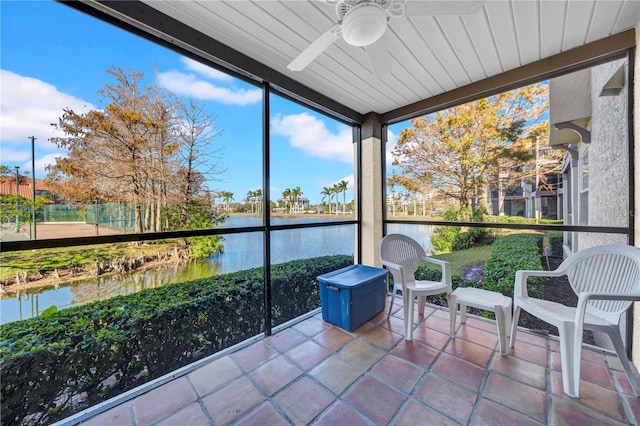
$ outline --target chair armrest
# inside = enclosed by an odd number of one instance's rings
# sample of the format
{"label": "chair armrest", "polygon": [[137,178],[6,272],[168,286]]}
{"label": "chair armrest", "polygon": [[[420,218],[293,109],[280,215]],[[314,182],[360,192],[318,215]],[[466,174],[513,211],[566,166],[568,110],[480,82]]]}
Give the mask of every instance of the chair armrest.
{"label": "chair armrest", "polygon": [[451,272],[451,266],[450,262],[425,256],[423,256],[422,259],[423,262],[441,266],[442,270],[442,282],[450,286],[450,288],[452,283]]}
{"label": "chair armrest", "polygon": [[587,311],[587,302],[590,300],[608,300],[631,301],[640,301],[640,293],[620,294],[592,292],[583,292],[578,297],[576,308],[575,319],[574,318],[575,323],[579,325],[581,330],[584,322],[584,318]]}
{"label": "chair armrest", "polygon": [[604,293],[588,292],[584,292],[580,294],[578,303],[580,303],[580,299],[584,299],[585,303],[588,300],[609,300],[632,301],[640,301],[640,293],[622,294]]}
{"label": "chair armrest", "polygon": [[530,277],[555,277],[565,275],[564,271],[560,271],[556,269],[552,271],[534,270],[520,270],[516,271],[514,287],[514,297],[528,297],[527,286],[527,279]]}
{"label": "chair armrest", "polygon": [[392,269],[399,271],[403,268],[403,266],[399,264],[388,261],[384,261],[383,259],[382,264],[382,265],[387,267],[387,268],[391,270]]}
{"label": "chair armrest", "polygon": [[386,267],[391,273],[394,279],[394,283],[400,283],[404,290],[405,284],[404,276],[405,274],[404,266],[399,264],[388,261],[383,260],[382,265]]}
{"label": "chair armrest", "polygon": [[424,255],[421,258],[421,260],[427,263],[437,264],[438,265],[442,266],[445,264],[449,264],[449,262]]}
{"label": "chair armrest", "polygon": [[584,310],[586,311],[586,305],[589,300],[607,300],[630,301],[640,301],[640,293],[621,294],[617,293],[586,292],[582,292],[578,297],[577,306],[577,311]]}

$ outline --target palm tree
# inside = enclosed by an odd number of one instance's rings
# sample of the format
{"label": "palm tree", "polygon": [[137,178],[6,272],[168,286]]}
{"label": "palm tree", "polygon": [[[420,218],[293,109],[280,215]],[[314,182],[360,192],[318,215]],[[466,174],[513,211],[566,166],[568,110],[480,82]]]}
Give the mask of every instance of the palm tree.
{"label": "palm tree", "polygon": [[230,202],[234,201],[233,195],[235,195],[231,192],[227,191],[222,191],[217,194],[217,196],[221,198],[224,204],[224,209],[226,213],[230,213]]}
{"label": "palm tree", "polygon": [[284,199],[285,203],[285,212],[289,211],[289,203],[292,192],[292,190],[288,188],[282,192],[282,198]]}
{"label": "palm tree", "polygon": [[336,198],[335,202],[336,202],[335,214],[337,215],[339,212],[339,205],[338,194],[341,192],[339,184],[334,184],[332,187],[332,192],[335,194]]}
{"label": "palm tree", "polygon": [[246,195],[245,200],[247,203],[251,204],[251,213],[253,213],[253,202],[254,192],[255,191],[249,190]]}
{"label": "palm tree", "polygon": [[263,202],[262,197],[263,193],[262,189],[256,189],[258,190],[254,191],[254,196],[257,206],[257,213],[262,213],[263,209],[262,208]]}
{"label": "palm tree", "polygon": [[262,199],[262,189],[256,189],[258,190],[250,191],[248,193],[251,204],[252,213],[260,213],[261,211]]}
{"label": "palm tree", "polygon": [[343,198],[343,214],[347,213],[346,212],[346,193],[348,186],[348,182],[344,180],[342,180],[337,184],[338,192],[342,192]]}
{"label": "palm tree", "polygon": [[303,193],[299,185],[292,190],[292,191],[291,195],[295,198],[296,204],[296,206],[295,211],[298,213],[302,210],[300,204],[300,197],[301,197]]}
{"label": "palm tree", "polygon": [[331,214],[331,201],[333,193],[332,188],[328,187],[323,187],[323,191],[321,192],[322,198],[322,203],[325,204],[325,200],[328,200],[329,210],[329,214]]}

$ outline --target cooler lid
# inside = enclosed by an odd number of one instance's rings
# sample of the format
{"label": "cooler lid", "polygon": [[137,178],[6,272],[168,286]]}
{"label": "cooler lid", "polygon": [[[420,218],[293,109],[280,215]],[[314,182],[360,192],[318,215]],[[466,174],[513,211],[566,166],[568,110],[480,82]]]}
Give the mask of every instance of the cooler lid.
{"label": "cooler lid", "polygon": [[318,278],[339,287],[356,287],[365,284],[374,279],[387,276],[388,271],[384,269],[371,267],[364,265],[354,265],[323,275]]}

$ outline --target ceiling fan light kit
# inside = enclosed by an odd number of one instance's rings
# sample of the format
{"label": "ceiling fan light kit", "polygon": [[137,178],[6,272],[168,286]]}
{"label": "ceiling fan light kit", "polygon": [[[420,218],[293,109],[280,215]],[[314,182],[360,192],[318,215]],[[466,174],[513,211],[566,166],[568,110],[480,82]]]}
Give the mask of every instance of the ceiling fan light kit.
{"label": "ceiling fan light kit", "polygon": [[387,16],[386,12],[379,4],[371,2],[359,4],[347,13],[342,22],[342,36],[347,43],[354,46],[366,46],[375,42],[383,35],[386,30],[387,24]]}
{"label": "ceiling fan light kit", "polygon": [[391,73],[391,63],[388,59],[388,52],[392,50],[389,37],[383,37],[387,29],[389,19],[417,16],[456,15],[476,14],[483,6],[484,1],[478,0],[436,1],[414,0],[316,0],[335,5],[337,23],[323,33],[286,66],[292,71],[302,71],[341,36],[349,46],[363,47],[367,56],[370,68],[374,77],[380,79]]}

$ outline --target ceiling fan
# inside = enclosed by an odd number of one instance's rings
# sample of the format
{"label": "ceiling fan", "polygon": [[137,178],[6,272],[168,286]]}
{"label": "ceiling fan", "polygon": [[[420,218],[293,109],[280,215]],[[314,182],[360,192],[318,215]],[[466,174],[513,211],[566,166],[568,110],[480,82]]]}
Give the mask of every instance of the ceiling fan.
{"label": "ceiling fan", "polygon": [[451,1],[409,0],[319,0],[329,4],[334,4],[338,22],[313,42],[292,61],[286,66],[293,71],[301,71],[330,46],[341,36],[350,45],[364,48],[368,57],[371,69],[376,78],[383,77],[391,72],[391,63],[387,56],[388,47],[384,37],[389,19],[414,16],[455,15],[469,15],[477,13],[484,5],[484,1],[467,1],[459,0]]}

